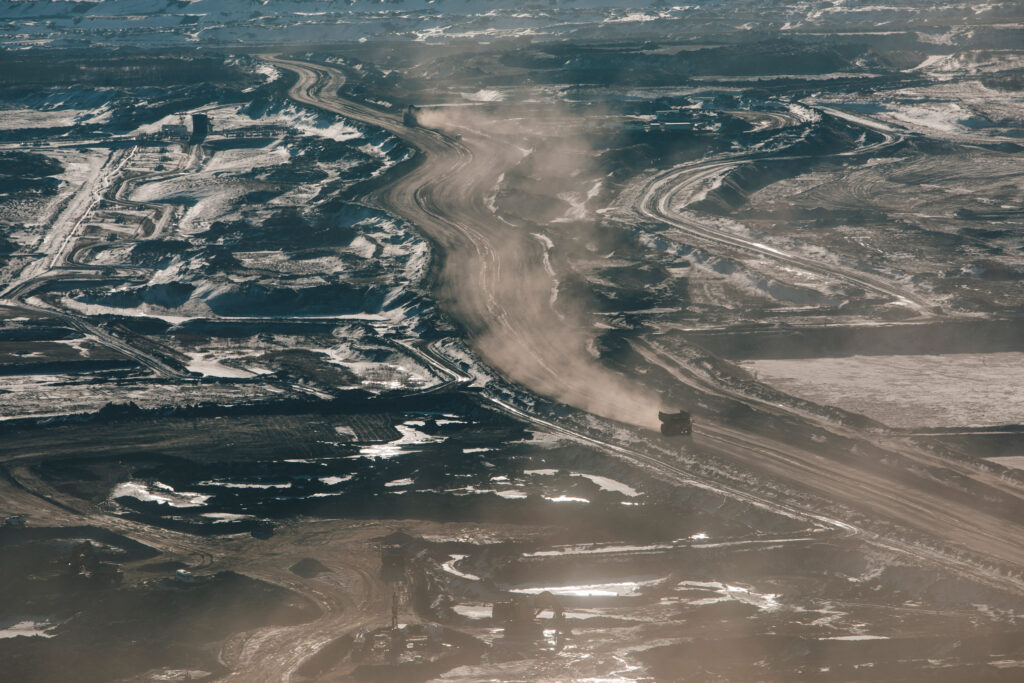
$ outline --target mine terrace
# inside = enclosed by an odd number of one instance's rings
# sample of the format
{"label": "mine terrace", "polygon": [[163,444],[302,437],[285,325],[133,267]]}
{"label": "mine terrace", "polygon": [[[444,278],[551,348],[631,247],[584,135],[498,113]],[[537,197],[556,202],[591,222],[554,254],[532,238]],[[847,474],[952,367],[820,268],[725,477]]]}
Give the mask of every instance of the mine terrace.
{"label": "mine terrace", "polygon": [[0,7],[0,678],[17,682],[240,681],[1019,681],[1024,675],[1024,142],[1024,20],[1019,3],[713,2],[690,6],[586,0],[525,5],[491,2],[178,2],[22,0]]}

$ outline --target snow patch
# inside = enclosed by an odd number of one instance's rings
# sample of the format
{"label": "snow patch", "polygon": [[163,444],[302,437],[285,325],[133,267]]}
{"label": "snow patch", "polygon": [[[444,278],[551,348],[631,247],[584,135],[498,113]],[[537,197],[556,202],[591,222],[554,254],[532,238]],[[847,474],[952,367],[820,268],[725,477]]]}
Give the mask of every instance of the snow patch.
{"label": "snow patch", "polygon": [[192,508],[202,506],[212,496],[191,492],[178,492],[171,487],[160,482],[149,483],[134,480],[118,484],[110,494],[110,500],[116,500],[117,498],[130,497],[146,502],[152,502],[177,508]]}

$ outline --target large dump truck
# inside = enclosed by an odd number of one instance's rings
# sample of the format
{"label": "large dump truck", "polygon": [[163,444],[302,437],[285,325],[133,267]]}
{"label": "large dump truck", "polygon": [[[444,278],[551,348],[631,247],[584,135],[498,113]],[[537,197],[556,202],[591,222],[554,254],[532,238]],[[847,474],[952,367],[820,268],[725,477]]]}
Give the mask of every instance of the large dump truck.
{"label": "large dump truck", "polygon": [[659,412],[658,416],[661,423],[661,433],[666,436],[677,436],[690,435],[692,432],[692,422],[690,413],[683,411],[673,413]]}
{"label": "large dump truck", "polygon": [[418,116],[420,108],[415,105],[410,104],[406,109],[403,115],[403,122],[406,127],[415,127],[420,126]]}

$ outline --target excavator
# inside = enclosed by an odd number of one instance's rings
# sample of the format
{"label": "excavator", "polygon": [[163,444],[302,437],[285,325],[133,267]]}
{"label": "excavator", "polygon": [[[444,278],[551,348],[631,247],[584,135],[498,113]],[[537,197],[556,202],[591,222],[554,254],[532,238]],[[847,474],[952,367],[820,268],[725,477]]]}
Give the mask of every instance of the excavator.
{"label": "excavator", "polygon": [[660,432],[666,436],[688,436],[692,434],[692,422],[690,413],[683,411],[673,413],[659,412],[658,416],[661,423]]}

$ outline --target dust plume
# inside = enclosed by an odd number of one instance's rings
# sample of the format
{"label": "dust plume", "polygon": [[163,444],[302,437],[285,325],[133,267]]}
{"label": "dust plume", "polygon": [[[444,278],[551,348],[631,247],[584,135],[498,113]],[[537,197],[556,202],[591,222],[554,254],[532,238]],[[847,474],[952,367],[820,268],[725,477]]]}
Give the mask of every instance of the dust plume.
{"label": "dust plume", "polygon": [[507,173],[515,173],[519,166],[528,164],[530,192],[525,201],[537,205],[554,204],[595,153],[587,139],[578,132],[580,124],[555,105],[547,105],[533,115],[521,105],[485,112],[477,108],[459,107],[420,110],[417,117],[421,125],[461,136],[461,142],[472,154],[472,160],[445,188],[434,190],[439,198],[452,200],[445,214],[469,239],[470,244],[447,251],[441,285],[442,300],[465,325],[483,358],[510,378],[536,392],[603,417],[657,430],[661,397],[639,383],[605,367],[591,352],[596,335],[584,300],[561,289],[551,254],[556,247],[544,232],[558,233],[559,265],[573,261],[566,245],[587,243],[586,233],[594,227],[588,220],[552,222],[510,221],[494,213],[481,198],[495,193]]}
{"label": "dust plume", "polygon": [[[504,314],[476,336],[475,341],[480,352],[488,362],[501,368],[506,376],[538,393],[604,417],[652,429],[658,429],[657,413],[661,406],[659,397],[636,382],[605,367],[588,353],[596,334],[578,319],[562,312],[568,304],[563,303],[556,312],[550,303],[553,281],[542,269],[529,268],[505,277],[509,289],[497,300]],[[521,251],[528,251],[531,244],[517,246]],[[510,243],[506,248],[517,249]],[[510,252],[517,256],[522,252]]]}

